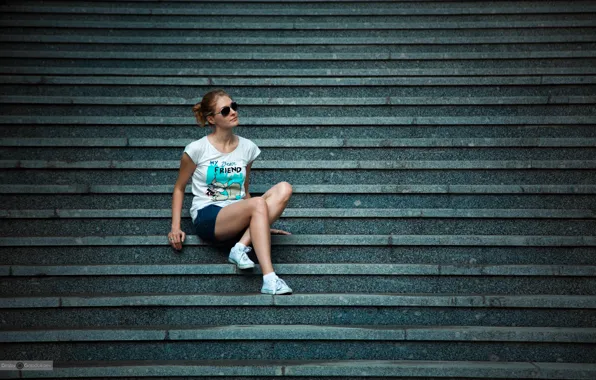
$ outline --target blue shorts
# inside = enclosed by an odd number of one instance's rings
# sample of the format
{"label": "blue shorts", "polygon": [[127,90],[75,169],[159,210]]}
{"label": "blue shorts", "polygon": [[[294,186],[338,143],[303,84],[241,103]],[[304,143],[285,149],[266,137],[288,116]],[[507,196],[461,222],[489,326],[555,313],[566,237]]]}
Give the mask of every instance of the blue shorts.
{"label": "blue shorts", "polygon": [[196,233],[201,239],[210,241],[214,241],[215,239],[214,233],[216,220],[217,215],[222,208],[222,207],[214,205],[210,205],[198,210],[197,217],[193,221],[193,223]]}

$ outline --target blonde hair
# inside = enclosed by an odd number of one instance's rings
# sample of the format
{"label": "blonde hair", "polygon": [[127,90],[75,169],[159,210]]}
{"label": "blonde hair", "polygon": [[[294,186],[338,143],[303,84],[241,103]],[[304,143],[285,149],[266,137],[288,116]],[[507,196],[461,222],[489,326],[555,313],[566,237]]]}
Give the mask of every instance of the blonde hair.
{"label": "blonde hair", "polygon": [[213,113],[213,109],[218,98],[222,96],[230,96],[222,89],[215,89],[205,94],[200,102],[194,105],[192,109],[195,116],[198,124],[203,127],[208,124],[207,117]]}

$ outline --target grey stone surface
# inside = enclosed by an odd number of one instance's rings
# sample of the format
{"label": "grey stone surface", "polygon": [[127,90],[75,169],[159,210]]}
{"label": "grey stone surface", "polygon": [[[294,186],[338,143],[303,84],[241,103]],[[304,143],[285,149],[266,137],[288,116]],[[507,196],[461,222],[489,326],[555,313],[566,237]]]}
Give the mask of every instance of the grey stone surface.
{"label": "grey stone surface", "polygon": [[[86,4],[82,7],[66,7],[58,5],[54,6],[50,5],[39,7],[35,7],[24,5],[19,6],[13,5],[0,8],[3,12],[68,13],[82,14],[81,13],[150,15],[203,15],[216,16],[224,12],[230,15],[242,15],[261,16],[278,15],[307,16],[356,15],[360,16],[383,15],[445,15],[467,13],[476,14],[515,13],[519,14],[528,13],[562,13],[569,12],[570,8],[558,4],[528,3],[523,6],[513,7],[501,4],[498,8],[489,10],[479,7],[463,6],[439,8],[421,2],[418,6],[406,3],[407,6],[397,7],[388,5],[384,3],[379,7],[338,7],[341,3],[332,8],[325,4],[315,4],[318,6],[305,8],[294,4],[290,7],[276,8],[271,4],[264,6],[260,4],[255,4],[247,9],[240,9],[232,7],[206,10],[202,7],[195,7],[188,9],[179,7],[165,8],[167,7],[149,8],[149,4],[137,5],[133,7],[116,9],[106,6]],[[576,2],[575,13],[593,11],[590,2]]]}
{"label": "grey stone surface", "polygon": [[222,341],[237,340],[251,341],[272,340],[278,341],[293,340],[309,340],[341,342],[350,340],[355,341],[436,341],[531,342],[576,343],[594,343],[596,333],[594,328],[581,328],[493,327],[463,327],[459,326],[432,328],[402,328],[386,326],[328,326],[306,325],[287,326],[281,325],[234,325],[230,326],[200,326],[180,328],[169,328],[165,326],[152,326],[141,329],[137,328],[131,329],[125,327],[67,330],[63,329],[7,331],[0,332],[0,341],[9,343],[26,342],[55,342],[72,341],[76,342],[93,341],[140,341],[163,340],[179,341],[210,340]]}
{"label": "grey stone surface", "polygon": [[[577,59],[559,63],[565,67],[552,67],[550,62],[537,62],[533,64],[523,61],[508,62],[468,61],[446,65],[431,61],[420,64],[416,69],[408,68],[408,62],[390,62],[378,66],[366,61],[348,64],[322,61],[300,65],[296,63],[286,64],[282,61],[271,63],[265,63],[258,61],[238,62],[233,69],[225,69],[225,61],[211,61],[200,67],[186,61],[175,62],[166,67],[160,62],[146,63],[134,65],[125,61],[116,67],[108,66],[100,68],[93,67],[93,61],[83,60],[72,64],[67,64],[54,60],[38,60],[16,58],[2,61],[6,65],[1,70],[7,74],[20,75],[108,75],[159,76],[192,76],[259,77],[303,77],[307,76],[332,77],[442,76],[447,77],[457,75],[476,76],[489,74],[502,76],[507,75],[589,75],[593,72],[589,65],[594,65],[594,59]],[[56,67],[31,67],[22,65],[44,62]],[[520,101],[521,104],[534,104],[525,99]],[[430,100],[427,104],[435,104],[437,100]],[[120,62],[112,62],[113,66]],[[59,100],[56,104],[62,104]]]}
{"label": "grey stone surface", "polygon": [[[349,46],[325,46],[325,49],[315,49],[309,50],[299,45],[278,46],[277,54],[271,52],[271,48],[259,52],[249,51],[241,46],[236,51],[227,51],[224,45],[222,50],[205,52],[193,52],[175,45],[171,46],[161,46],[158,50],[141,45],[132,46],[128,49],[122,49],[122,45],[113,45],[101,55],[96,45],[80,43],[64,45],[42,44],[35,42],[25,44],[3,43],[4,50],[0,50],[0,56],[7,57],[1,61],[7,65],[14,65],[15,59],[28,58],[32,60],[41,58],[52,59],[68,58],[87,59],[103,59],[120,60],[126,66],[125,59],[142,58],[139,64],[151,66],[151,61],[160,60],[187,60],[210,62],[220,60],[232,60],[238,63],[245,61],[259,61],[266,64],[271,62],[292,60],[301,61],[333,61],[341,64],[344,60],[359,61],[382,61],[386,63],[397,61],[426,60],[471,60],[488,60],[537,59],[552,58],[559,59],[572,58],[587,58],[594,57],[594,52],[589,43],[585,43],[587,49],[580,51],[574,50],[573,42],[557,49],[553,49],[553,44],[543,44],[539,46],[527,45],[526,51],[512,48],[505,44],[498,46],[498,51],[483,49],[482,45],[473,45],[466,51],[453,47],[448,51],[444,51],[444,45],[426,46],[423,51],[415,45],[387,46],[381,52],[376,45],[363,45],[361,49]],[[347,26],[349,24],[330,24],[334,27]],[[28,23],[28,20],[15,20],[8,23],[19,22]],[[193,25],[200,27],[207,24],[201,22]],[[61,61],[59,66],[73,63]],[[593,24],[593,20],[587,20],[582,23]],[[382,24],[377,23],[378,29],[384,29]],[[135,22],[127,22],[123,25],[130,26]],[[431,28],[441,22],[427,26]],[[582,21],[578,21],[576,25],[581,26]],[[3,21],[1,25],[6,25],[7,21]],[[486,21],[481,25],[490,25]]]}
{"label": "grey stone surface", "polygon": [[[596,160],[566,160],[562,161],[548,160],[534,160],[524,161],[520,160],[500,161],[463,161],[459,160],[447,161],[380,161],[368,160],[364,161],[350,160],[296,160],[292,161],[284,160],[259,160],[254,162],[252,168],[256,170],[286,170],[307,169],[330,170],[353,170],[357,169],[372,170],[446,170],[450,169],[459,170],[465,169],[469,170],[480,169],[494,170],[503,169],[596,169]],[[79,161],[71,162],[55,160],[1,160],[0,168],[7,169],[138,169],[160,170],[180,168],[180,162],[172,160],[166,161],[162,160],[108,161],[104,160],[90,161]]]}
{"label": "grey stone surface", "polygon": [[[593,113],[590,107],[576,106],[559,107],[553,106],[563,116],[551,115],[535,110],[530,115],[510,116],[512,109],[500,115],[489,111],[487,116],[470,116],[458,114],[451,110],[446,112],[449,116],[433,116],[421,113],[425,110],[419,107],[403,110],[401,116],[394,117],[385,106],[378,109],[382,116],[373,116],[361,117],[362,113],[354,110],[350,113],[339,111],[334,109],[329,116],[325,110],[320,110],[318,115],[297,118],[287,114],[276,117],[246,117],[242,119],[242,125],[270,125],[274,126],[285,125],[291,126],[312,125],[320,125],[324,126],[376,124],[381,125],[473,125],[484,124],[488,125],[561,124],[592,124],[596,118],[587,112]],[[95,124],[99,125],[112,124],[137,125],[179,125],[190,124],[196,122],[190,117],[178,117],[170,115],[163,117],[157,116],[153,109],[153,115],[147,115],[138,112],[122,116],[101,116],[96,109],[93,114],[82,117],[69,115],[62,112],[62,116],[46,116],[42,117],[23,115],[23,108],[19,113],[15,107],[11,107],[8,115],[0,117],[0,124],[58,124],[62,123],[73,124]],[[61,106],[53,106],[52,111],[60,114]],[[38,112],[42,112],[40,107],[28,107]],[[70,108],[62,108],[63,112]],[[574,108],[581,109],[574,112]],[[179,111],[174,115],[181,115]],[[474,112],[479,114],[477,108]]]}
{"label": "grey stone surface", "polygon": [[[286,86],[258,85],[248,86],[226,85],[227,92],[235,98],[251,97],[258,98],[319,98],[337,97],[338,93],[351,98],[366,98],[387,97],[399,99],[411,97],[458,98],[463,96],[472,97],[505,97],[576,96],[587,97],[594,96],[590,86],[572,85],[531,85],[514,87],[493,85],[485,81],[484,86],[466,86],[464,81],[458,86],[431,85],[427,83],[416,86],[370,86],[348,86],[342,81],[332,85],[320,86],[313,85],[305,86],[308,82],[303,80],[302,85]],[[190,81],[181,79],[178,86],[158,86],[158,81],[154,84],[147,83],[142,86],[137,86],[129,80],[128,87],[125,79],[121,79],[123,86],[83,86],[80,78],[77,83],[70,79],[71,85],[52,84],[51,80],[60,79],[65,82],[68,78],[61,78],[46,77],[43,86],[18,86],[19,80],[26,77],[13,77],[0,89],[0,95],[11,96],[17,93],[21,96],[72,97],[111,97],[115,98],[128,97],[151,97],[160,98],[167,97],[191,99],[198,101],[203,94],[213,88],[210,84],[189,86]],[[512,128],[502,130],[488,130],[476,137],[506,137]],[[193,117],[189,106],[184,114]],[[401,137],[415,137],[411,131]],[[452,134],[457,130],[450,129],[442,132]],[[549,137],[547,131],[536,137]],[[569,129],[580,127],[573,124],[565,127]],[[147,136],[158,137],[158,134],[137,136],[146,138]],[[126,133],[123,137],[135,137],[134,134]],[[467,134],[460,137],[474,137],[474,135]],[[534,128],[520,128],[527,131]],[[93,135],[90,137],[101,137],[101,135]],[[524,135],[520,137],[531,137],[531,135]],[[561,137],[572,137],[567,134]],[[365,125],[373,126],[372,122]],[[425,134],[419,137],[429,137]],[[291,137],[284,134],[279,136]],[[8,78],[4,77],[6,83]]]}
{"label": "grey stone surface", "polygon": [[[583,42],[568,41],[539,44],[516,44],[498,43],[482,45],[448,45],[444,44],[428,45],[406,45],[402,44],[386,45],[263,45],[256,51],[252,45],[223,45],[215,51],[211,50],[199,50],[207,54],[204,59],[224,59],[232,53],[239,54],[238,57],[253,57],[266,60],[271,52],[284,53],[318,54],[323,53],[350,53],[356,55],[348,56],[338,56],[342,59],[362,57],[362,53],[392,54],[391,57],[399,57],[403,53],[439,53],[457,54],[455,57],[467,57],[459,54],[465,53],[489,53],[488,57],[494,57],[494,53],[499,52],[507,53],[502,58],[511,58],[513,53],[523,57],[528,57],[529,52],[590,50],[594,48],[594,42]],[[27,44],[8,42],[3,44],[3,48],[13,50],[62,51],[98,51],[102,49],[97,45],[85,43],[66,45],[28,41]],[[109,46],[109,51],[150,52],[156,52],[156,45],[130,45],[117,44]],[[190,52],[184,45],[160,45],[157,51],[164,52],[173,52],[190,54],[197,53],[196,49]],[[141,16],[94,15],[103,19],[118,19],[132,22],[140,20],[145,21],[153,17]],[[413,19],[406,17],[388,17],[384,19],[377,17],[369,19],[374,22],[390,21],[395,22]],[[230,24],[252,20],[249,15],[244,18],[224,18],[221,22]],[[472,19],[486,22],[487,18],[480,15],[460,15],[459,19],[466,18],[462,22]],[[54,15],[45,16],[55,19],[60,18],[74,18],[80,20],[80,16],[72,15]],[[431,23],[437,23],[446,20],[440,16],[435,18],[425,18]],[[569,20],[579,16],[584,19],[589,18],[589,14],[578,15],[566,15]],[[204,23],[203,19],[185,16],[180,19],[195,19],[198,25]],[[276,22],[285,21],[283,16],[272,17]],[[327,22],[336,22],[341,17],[329,17]],[[321,16],[309,18],[315,21],[326,20]],[[159,22],[163,17],[154,17],[152,22]],[[282,55],[278,55],[277,59],[287,58]],[[531,15],[517,15],[523,18]],[[309,20],[308,16],[304,16],[303,20]],[[552,17],[565,17],[560,14]],[[436,54],[428,57],[437,58]],[[86,18],[94,17],[88,14]],[[451,20],[457,20],[457,15]],[[286,20],[293,20],[290,16]],[[505,18],[510,15],[501,15]],[[176,18],[173,16],[168,19]],[[452,58],[455,56],[446,56]]]}
{"label": "grey stone surface", "polygon": [[[372,86],[384,87],[395,86],[476,86],[520,85],[535,86],[543,84],[552,85],[573,85],[582,84],[587,85],[594,84],[595,80],[590,76],[573,75],[561,76],[498,76],[492,77],[488,76],[436,77],[432,76],[426,77],[358,77],[354,78],[342,77],[335,78],[331,77],[297,78],[287,77],[275,78],[193,77],[138,77],[130,76],[122,77],[116,76],[94,77],[40,76],[15,76],[0,77],[0,83],[4,85],[24,84],[35,85],[68,85],[89,86],[94,85],[113,86],[117,85],[128,86],[191,86],[195,89],[200,86],[223,86],[232,88],[237,86],[264,87],[275,86],[318,87]],[[36,120],[29,118],[18,119],[3,117],[0,121],[4,124],[26,120]],[[466,124],[487,123],[488,119],[476,119]],[[154,124],[162,124],[167,123],[162,119],[155,119]],[[114,120],[110,123],[103,122],[103,124],[118,124],[126,122]],[[539,124],[547,121],[536,122],[526,121],[521,124]],[[80,124],[70,119],[66,119],[61,122]],[[441,123],[453,123],[456,121],[447,119]],[[182,124],[188,122],[179,118],[178,122]],[[510,124],[510,122],[500,122],[494,124]],[[280,120],[279,124],[288,124]],[[561,122],[551,121],[559,125]],[[44,122],[51,123],[51,119]],[[366,124],[361,122],[357,124]]]}
{"label": "grey stone surface", "polygon": [[[292,234],[291,236],[273,235],[271,239],[272,246],[292,246],[296,245],[311,246],[457,246],[463,245],[480,247],[501,246],[539,246],[544,247],[561,246],[578,247],[576,246],[593,247],[596,243],[596,238],[592,236],[556,236],[524,235],[504,236],[494,235],[368,235],[355,235],[351,234],[335,235],[324,234],[312,235]],[[133,246],[141,245],[150,246],[168,246],[166,234],[148,236],[144,235],[84,236],[35,236],[29,237],[25,240],[21,237],[0,237],[0,245],[18,247],[55,246]],[[187,234],[184,245],[193,246],[203,246],[211,244],[203,241],[196,236]]]}
{"label": "grey stone surface", "polygon": [[[340,29],[357,30],[374,28],[375,29],[452,29],[460,27],[479,29],[492,28],[515,28],[524,27],[528,28],[551,27],[594,26],[594,23],[589,20],[541,20],[540,24],[534,21],[503,22],[493,21],[484,23],[474,22],[458,23],[454,22],[426,23],[414,22],[395,24],[397,23],[356,23],[352,22],[344,23],[300,23],[296,22],[278,23],[271,22],[263,23],[240,23],[228,25],[223,25],[219,23],[208,22],[199,24],[188,22],[164,22],[158,23],[105,21],[101,22],[89,21],[83,22],[75,20],[25,20],[7,19],[2,21],[3,26],[17,27],[74,28],[96,28],[101,29],[105,28],[126,29],[150,29],[159,27],[161,29],[195,29],[236,30],[255,29],[264,30],[273,29],[278,30],[307,29]],[[24,18],[22,14],[18,18]]]}
{"label": "grey stone surface", "polygon": [[[555,242],[559,236],[563,241],[571,239],[580,243],[585,236],[588,240],[596,229],[596,220],[571,218],[567,220],[553,218],[521,219],[502,219],[497,217],[473,218],[443,217],[413,217],[382,218],[376,217],[369,218],[349,217],[344,218],[322,217],[283,218],[273,224],[272,228],[281,228],[297,235],[396,235],[397,241],[408,235],[416,236],[413,245],[423,238],[417,236],[436,236],[444,240],[449,240],[451,235],[455,242],[462,236],[470,235],[488,236],[496,241],[488,245],[498,244],[502,241],[527,241],[526,236],[537,236],[538,241],[546,238]],[[125,233],[129,236],[167,235],[171,228],[171,217],[153,218],[118,218],[114,219],[94,218],[71,218],[65,216],[56,218],[35,219],[35,228],[31,229],[31,219],[0,219],[0,237],[23,236],[35,237],[90,236],[117,236]],[[190,218],[185,218],[181,224],[183,229],[190,232],[194,231]],[[431,240],[428,244],[441,244]]]}
{"label": "grey stone surface", "polygon": [[[371,179],[371,169],[328,169],[309,170],[305,169],[256,169],[251,172],[251,185],[272,185],[286,180],[293,185],[352,185],[356,183],[381,188],[386,185],[392,186],[417,185],[447,186],[464,185],[468,191],[470,186],[489,185],[492,189],[496,185],[510,185],[514,186],[527,185],[596,185],[596,176],[587,176],[585,170],[579,169],[529,169],[491,170],[477,169],[443,170],[410,169],[400,170],[373,170],[375,176]],[[21,169],[3,170],[0,174],[0,182],[6,184],[35,185],[41,183],[45,185],[61,185],[84,184],[151,186],[169,184],[173,186],[177,178],[179,168],[171,169],[91,169],[87,170],[75,169],[65,169],[56,171]]]}
{"label": "grey stone surface", "polygon": [[[405,161],[431,161],[439,163],[432,165],[441,165],[443,161],[457,161],[456,165],[472,165],[476,162],[490,160],[496,163],[506,160],[516,162],[522,161],[520,166],[532,161],[532,165],[538,165],[540,161],[556,161],[549,166],[562,165],[569,161],[584,161],[588,162],[596,156],[596,148],[504,148],[500,149],[474,148],[445,148],[440,151],[436,148],[306,148],[297,146],[295,147],[281,148],[261,147],[262,152],[258,159],[261,166],[267,161],[278,161],[299,155],[303,160],[324,161],[333,165],[343,161],[394,161],[393,166],[401,164],[405,166]],[[0,151],[0,160],[22,160],[22,167],[25,167],[25,162],[34,160],[47,161],[62,161],[75,162],[112,160],[116,161],[161,160],[173,161],[178,165],[184,148],[151,148],[153,149],[99,147],[95,148],[21,147],[2,147]],[[564,168],[577,167],[580,163],[568,163]],[[258,165],[256,161],[253,166],[256,170]],[[420,162],[414,165],[424,165]],[[459,161],[470,161],[465,163]]]}
{"label": "grey stone surface", "polygon": [[[454,138],[442,139],[438,138],[398,139],[335,138],[331,139],[258,139],[252,139],[256,145],[267,150],[294,148],[324,148],[328,149],[339,148],[349,149],[356,148],[364,149],[369,148],[383,149],[400,147],[405,148],[467,148],[473,150],[479,148],[542,148],[556,148],[561,149],[571,147],[577,148],[581,147],[590,148],[596,145],[595,139],[583,138],[480,138]],[[163,148],[179,151],[194,139],[110,138],[23,138],[0,138],[0,146],[5,148],[18,147],[22,148],[29,147],[64,147],[68,148],[79,147],[84,147],[90,150],[100,146],[105,149],[111,147],[121,147],[136,148],[137,153],[143,153],[140,147]],[[321,101],[333,98],[322,98]],[[290,101],[281,98],[277,100]]]}
{"label": "grey stone surface", "polygon": [[[417,246],[353,246],[343,246],[317,245],[313,241],[312,245],[302,243],[294,245],[272,245],[272,260],[274,264],[346,263],[351,264],[389,264],[468,265],[580,265],[592,266],[596,264],[596,247],[550,246]],[[185,244],[180,252],[167,246],[130,245],[87,246],[83,245],[29,246],[0,246],[0,261],[5,265],[94,265],[139,264],[152,265],[163,264],[226,264],[231,244],[220,246]],[[252,251],[249,255],[255,261],[255,256]]]}
{"label": "grey stone surface", "polygon": [[[303,275],[372,275],[376,276],[387,275],[393,276],[410,275],[449,276],[555,276],[563,277],[596,276],[596,266],[550,265],[446,265],[426,264],[332,264],[317,263],[313,264],[276,264],[276,274]],[[84,276],[113,275],[217,275],[242,273],[237,271],[232,264],[198,264],[184,265],[174,264],[144,265],[106,265],[63,265],[59,266],[37,265],[0,265],[1,276]],[[263,274],[260,266],[256,265],[252,272]]]}
{"label": "grey stone surface", "polygon": [[[378,294],[387,292],[402,295],[423,294],[430,296],[437,294],[475,294],[500,296],[505,295],[558,295],[563,297],[575,295],[582,295],[596,297],[596,276],[585,278],[560,276],[554,277],[460,276],[394,275],[309,275],[279,274],[296,293],[324,295],[330,293],[358,294],[363,293]],[[203,275],[183,274],[163,276],[149,275],[134,276],[112,275],[108,280],[103,276],[72,276],[0,277],[0,295],[4,297],[39,296],[68,296],[72,294],[93,294],[99,296],[118,294],[134,295],[139,294],[165,294],[174,295],[178,293],[194,294],[201,293],[215,294],[220,293],[240,294],[245,293],[259,294],[263,282],[262,273],[251,274],[247,269],[246,274],[217,274]]]}
{"label": "grey stone surface", "polygon": [[0,307],[5,308],[22,308],[55,307],[59,301],[61,307],[94,307],[117,306],[211,306],[215,305],[228,306],[329,306],[372,307],[393,306],[446,307],[472,307],[481,309],[502,308],[542,308],[587,309],[594,308],[596,297],[585,295],[452,295],[382,293],[376,294],[356,293],[314,294],[297,294],[273,296],[263,294],[235,293],[205,294],[168,294],[163,293],[154,295],[118,294],[91,296],[87,294],[56,297],[5,297],[0,299]]}
{"label": "grey stone surface", "polygon": [[[67,365],[46,376],[228,376],[359,377],[594,378],[594,357],[596,243],[592,221],[596,189],[591,173],[595,131],[593,77],[596,48],[592,2],[457,2],[399,1],[273,2],[224,2],[142,1],[129,6],[114,2],[46,2],[34,0],[21,4],[14,1],[0,7],[1,46],[0,143],[2,209],[0,215],[1,328],[6,339],[51,339],[45,343],[8,343],[7,353],[20,357],[85,361],[88,366]],[[252,179],[253,196],[284,180],[296,188],[286,215],[275,225],[294,231],[294,237],[273,237],[272,258],[276,271],[298,292],[291,296],[259,295],[262,270],[240,271],[226,261],[229,245],[208,246],[194,235],[186,213],[192,196],[186,189],[183,226],[189,236],[183,252],[174,252],[166,243],[171,193],[183,145],[210,132],[195,128],[190,108],[204,92],[223,85],[242,104],[242,125],[235,132],[253,140],[265,139]],[[31,160],[69,162],[60,170],[26,169]],[[112,170],[73,168],[88,161],[119,161]],[[467,139],[562,139],[543,146],[544,141],[456,140]],[[18,142],[21,137],[77,140]],[[274,162],[289,159],[285,170]],[[88,342],[60,341],[81,337]]]}
{"label": "grey stone surface", "polygon": [[252,360],[295,360],[297,355],[303,360],[421,360],[444,361],[489,361],[493,358],[501,362],[502,368],[506,368],[516,361],[534,361],[554,362],[558,360],[569,363],[593,363],[596,351],[593,344],[569,343],[562,344],[556,343],[455,342],[390,342],[361,342],[357,341],[339,342],[316,341],[277,342],[261,341],[248,342],[242,341],[223,342],[219,341],[183,341],[179,342],[165,341],[155,344],[155,342],[126,342],[36,343],[35,345],[24,343],[5,344],[3,350],[6,356],[13,357],[22,355],[33,360],[44,356],[45,360],[66,361],[111,360]]}
{"label": "grey stone surface", "polygon": [[490,308],[484,309],[460,307],[418,307],[414,306],[386,307],[381,306],[359,307],[331,306],[252,306],[194,306],[190,305],[172,306],[162,306],[157,305],[125,308],[110,307],[104,308],[89,307],[71,308],[42,308],[2,309],[2,329],[36,328],[62,329],[66,326],[73,328],[116,327],[120,325],[141,327],[159,325],[167,325],[173,328],[198,325],[213,326],[236,325],[265,325],[281,323],[287,325],[305,324],[350,326],[355,325],[388,326],[468,326],[555,327],[596,327],[596,312],[592,309]]}

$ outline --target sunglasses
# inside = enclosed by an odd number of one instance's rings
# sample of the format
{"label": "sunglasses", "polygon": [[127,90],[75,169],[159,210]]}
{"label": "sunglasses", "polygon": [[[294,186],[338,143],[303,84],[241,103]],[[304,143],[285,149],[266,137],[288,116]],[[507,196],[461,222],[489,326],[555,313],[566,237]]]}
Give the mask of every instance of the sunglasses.
{"label": "sunglasses", "polygon": [[238,104],[235,102],[233,102],[229,105],[231,106],[226,106],[222,108],[220,112],[214,114],[212,115],[216,115],[220,114],[224,117],[227,117],[230,113],[231,109],[235,111],[239,110],[238,109]]}

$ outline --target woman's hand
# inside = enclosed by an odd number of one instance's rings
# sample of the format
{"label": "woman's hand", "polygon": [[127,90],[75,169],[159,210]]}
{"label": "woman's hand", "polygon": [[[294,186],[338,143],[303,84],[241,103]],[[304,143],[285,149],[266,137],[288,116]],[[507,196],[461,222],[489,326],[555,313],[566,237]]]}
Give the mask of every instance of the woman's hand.
{"label": "woman's hand", "polygon": [[271,228],[270,230],[271,234],[276,234],[287,235],[291,235],[291,233],[283,230],[277,229],[275,229]]}
{"label": "woman's hand", "polygon": [[171,232],[168,235],[168,239],[173,248],[177,250],[181,250],[182,248],[182,242],[184,242],[185,238],[185,232],[184,232],[178,228],[174,229],[174,227]]}

